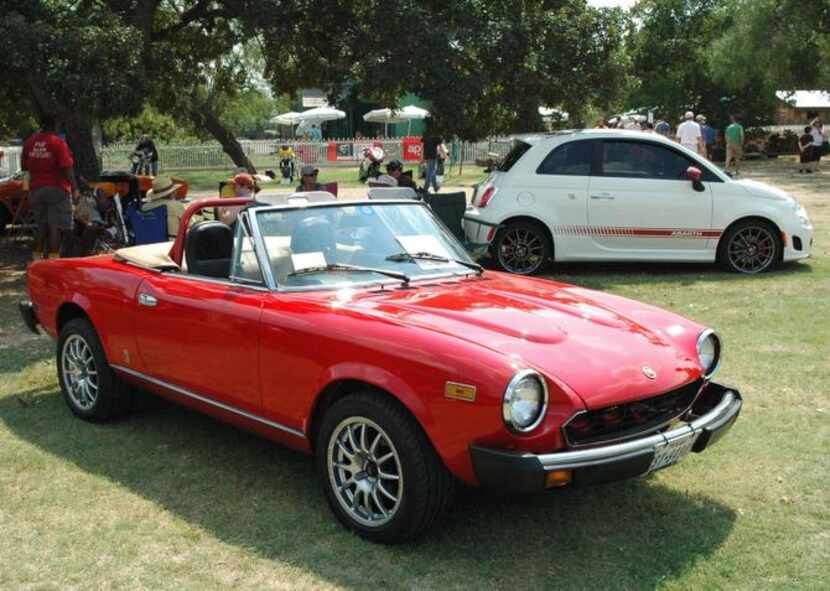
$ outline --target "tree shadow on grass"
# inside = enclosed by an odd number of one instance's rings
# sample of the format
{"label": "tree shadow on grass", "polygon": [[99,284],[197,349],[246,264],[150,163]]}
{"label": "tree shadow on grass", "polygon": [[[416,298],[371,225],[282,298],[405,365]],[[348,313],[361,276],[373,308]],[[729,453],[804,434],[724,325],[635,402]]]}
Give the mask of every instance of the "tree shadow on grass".
{"label": "tree shadow on grass", "polygon": [[123,486],[221,540],[253,551],[259,556],[288,563],[339,586],[527,588],[651,588],[681,574],[693,564],[711,555],[731,532],[736,517],[732,510],[710,497],[680,493],[651,480],[631,481],[587,489],[520,498],[494,496],[464,489],[450,515],[418,542],[390,547],[368,543],[341,528],[328,509],[311,459],[183,408],[165,402],[112,425],[85,424],[73,418],[58,395],[40,390],[26,395],[38,403],[25,407],[10,397],[0,398],[0,419],[11,432],[45,452],[78,465],[80,469]]}

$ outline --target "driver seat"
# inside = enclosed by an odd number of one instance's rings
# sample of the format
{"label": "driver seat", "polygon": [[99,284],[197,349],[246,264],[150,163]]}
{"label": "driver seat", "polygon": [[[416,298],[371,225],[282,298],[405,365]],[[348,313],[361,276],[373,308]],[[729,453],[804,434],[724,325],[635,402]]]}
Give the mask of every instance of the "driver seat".
{"label": "driver seat", "polygon": [[188,231],[185,246],[185,256],[189,274],[193,274],[225,279],[229,278],[233,240],[233,235],[229,226],[219,221],[203,221],[192,226]]}

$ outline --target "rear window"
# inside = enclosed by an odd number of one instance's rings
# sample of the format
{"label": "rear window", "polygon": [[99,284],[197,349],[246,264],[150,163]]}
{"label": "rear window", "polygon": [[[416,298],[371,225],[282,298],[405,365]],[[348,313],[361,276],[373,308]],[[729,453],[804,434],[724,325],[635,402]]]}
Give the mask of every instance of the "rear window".
{"label": "rear window", "polygon": [[524,141],[516,140],[512,148],[499,165],[497,169],[501,172],[506,172],[510,170],[532,146]]}

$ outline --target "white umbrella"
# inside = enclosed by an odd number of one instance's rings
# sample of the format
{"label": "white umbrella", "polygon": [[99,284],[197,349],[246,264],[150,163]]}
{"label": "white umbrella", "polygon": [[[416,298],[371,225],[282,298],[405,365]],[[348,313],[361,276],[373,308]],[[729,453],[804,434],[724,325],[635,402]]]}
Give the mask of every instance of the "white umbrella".
{"label": "white umbrella", "polygon": [[392,109],[386,108],[373,110],[368,112],[364,115],[364,120],[368,122],[384,123],[386,132],[386,126],[390,123],[395,123],[408,122],[411,130],[411,121],[424,119],[429,116],[429,112],[424,109],[412,105],[397,109]]}
{"label": "white umbrella", "polygon": [[285,125],[292,126],[298,124],[301,120],[301,114],[296,112],[285,112],[287,113],[280,114],[270,119],[270,122],[280,125]]}
{"label": "white umbrella", "polygon": [[299,120],[304,123],[322,123],[328,121],[343,119],[346,117],[346,113],[342,111],[329,106],[323,106],[309,109],[299,114]]}

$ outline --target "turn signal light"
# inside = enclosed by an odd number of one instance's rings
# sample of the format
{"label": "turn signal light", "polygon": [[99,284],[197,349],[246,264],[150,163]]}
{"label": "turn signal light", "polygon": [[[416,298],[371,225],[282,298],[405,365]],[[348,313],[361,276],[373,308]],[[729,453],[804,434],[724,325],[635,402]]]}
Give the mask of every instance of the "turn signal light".
{"label": "turn signal light", "polygon": [[563,487],[571,483],[571,470],[554,470],[547,473],[545,477],[545,488]]}

